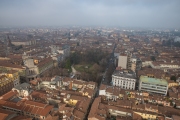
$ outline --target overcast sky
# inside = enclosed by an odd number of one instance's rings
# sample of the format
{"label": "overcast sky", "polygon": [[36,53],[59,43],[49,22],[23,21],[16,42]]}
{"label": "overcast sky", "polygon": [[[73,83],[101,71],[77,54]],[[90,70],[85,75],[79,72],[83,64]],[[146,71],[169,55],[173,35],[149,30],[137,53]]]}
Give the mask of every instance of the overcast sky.
{"label": "overcast sky", "polygon": [[0,0],[0,25],[3,26],[54,26],[73,25],[90,26],[88,25],[99,26],[111,26],[134,27],[141,27],[164,28],[180,28],[180,0]]}

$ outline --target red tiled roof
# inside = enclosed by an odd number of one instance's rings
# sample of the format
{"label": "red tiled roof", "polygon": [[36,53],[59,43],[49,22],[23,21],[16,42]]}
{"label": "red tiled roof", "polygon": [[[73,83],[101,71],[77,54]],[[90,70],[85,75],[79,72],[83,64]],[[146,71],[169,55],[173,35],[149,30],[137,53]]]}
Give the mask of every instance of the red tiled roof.
{"label": "red tiled roof", "polygon": [[45,58],[45,59],[39,62],[37,66],[40,67],[41,67],[50,62],[52,62],[54,61],[50,58]]}
{"label": "red tiled roof", "polygon": [[2,60],[0,60],[0,66],[6,67],[15,68],[23,69],[23,66],[18,65],[14,64],[12,64],[8,61]]}
{"label": "red tiled roof", "polygon": [[[19,110],[20,110],[31,113],[36,114],[43,116],[46,116],[53,108],[53,106],[52,105],[44,104],[32,101],[28,101],[28,100],[24,102],[21,101],[21,102],[16,103],[8,101],[0,100],[0,105],[6,107],[13,108]],[[22,104],[19,104],[20,103]]]}
{"label": "red tiled roof", "polygon": [[13,90],[10,91],[7,93],[3,95],[2,95],[0,99],[5,100],[7,100],[18,94],[16,91],[11,91]]}

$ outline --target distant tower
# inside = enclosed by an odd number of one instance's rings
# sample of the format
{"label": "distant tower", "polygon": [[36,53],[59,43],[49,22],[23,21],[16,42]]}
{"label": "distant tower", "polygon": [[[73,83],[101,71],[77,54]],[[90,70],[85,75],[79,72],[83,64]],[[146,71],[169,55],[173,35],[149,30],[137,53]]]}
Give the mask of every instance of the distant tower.
{"label": "distant tower", "polygon": [[8,34],[8,39],[7,43],[10,48],[12,45],[11,40]]}
{"label": "distant tower", "polygon": [[11,41],[9,37],[9,36],[10,35],[6,36],[5,41],[6,50],[5,51],[6,56],[8,56],[11,51],[12,53],[12,45]]}
{"label": "distant tower", "polygon": [[38,84],[37,89],[40,90],[40,84],[38,80]]}

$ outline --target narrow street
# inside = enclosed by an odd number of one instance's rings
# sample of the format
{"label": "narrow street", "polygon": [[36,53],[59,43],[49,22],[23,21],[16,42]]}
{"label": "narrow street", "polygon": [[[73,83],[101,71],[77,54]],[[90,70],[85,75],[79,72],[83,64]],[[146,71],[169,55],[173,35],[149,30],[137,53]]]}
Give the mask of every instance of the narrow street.
{"label": "narrow street", "polygon": [[[110,72],[110,69],[113,69],[114,72],[115,66],[114,61],[115,57],[114,59],[114,52],[116,47],[116,43],[114,46],[109,60],[105,71],[103,77],[101,81],[101,85],[102,83],[105,84],[110,85],[110,79],[109,81],[110,75],[109,77],[107,73]],[[110,68],[111,67],[113,68]]]}
{"label": "narrow street", "polygon": [[116,44],[115,44],[112,51],[110,58],[105,71],[103,75],[103,77],[100,84],[97,88],[97,90],[95,94],[95,98],[98,96],[99,88],[101,85],[102,84],[110,84],[108,79],[107,78],[107,73],[109,69],[109,66],[112,65],[115,67],[114,64],[114,53],[116,46]]}

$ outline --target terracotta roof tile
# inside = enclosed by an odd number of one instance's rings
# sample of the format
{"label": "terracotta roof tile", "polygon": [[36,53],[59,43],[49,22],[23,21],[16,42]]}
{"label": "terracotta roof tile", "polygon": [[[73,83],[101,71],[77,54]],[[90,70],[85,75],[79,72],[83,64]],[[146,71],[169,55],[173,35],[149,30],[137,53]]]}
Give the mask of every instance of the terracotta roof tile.
{"label": "terracotta roof tile", "polygon": [[10,99],[18,94],[16,91],[12,91],[12,90],[6,93],[7,94],[2,95],[0,99],[5,100],[6,100]]}

